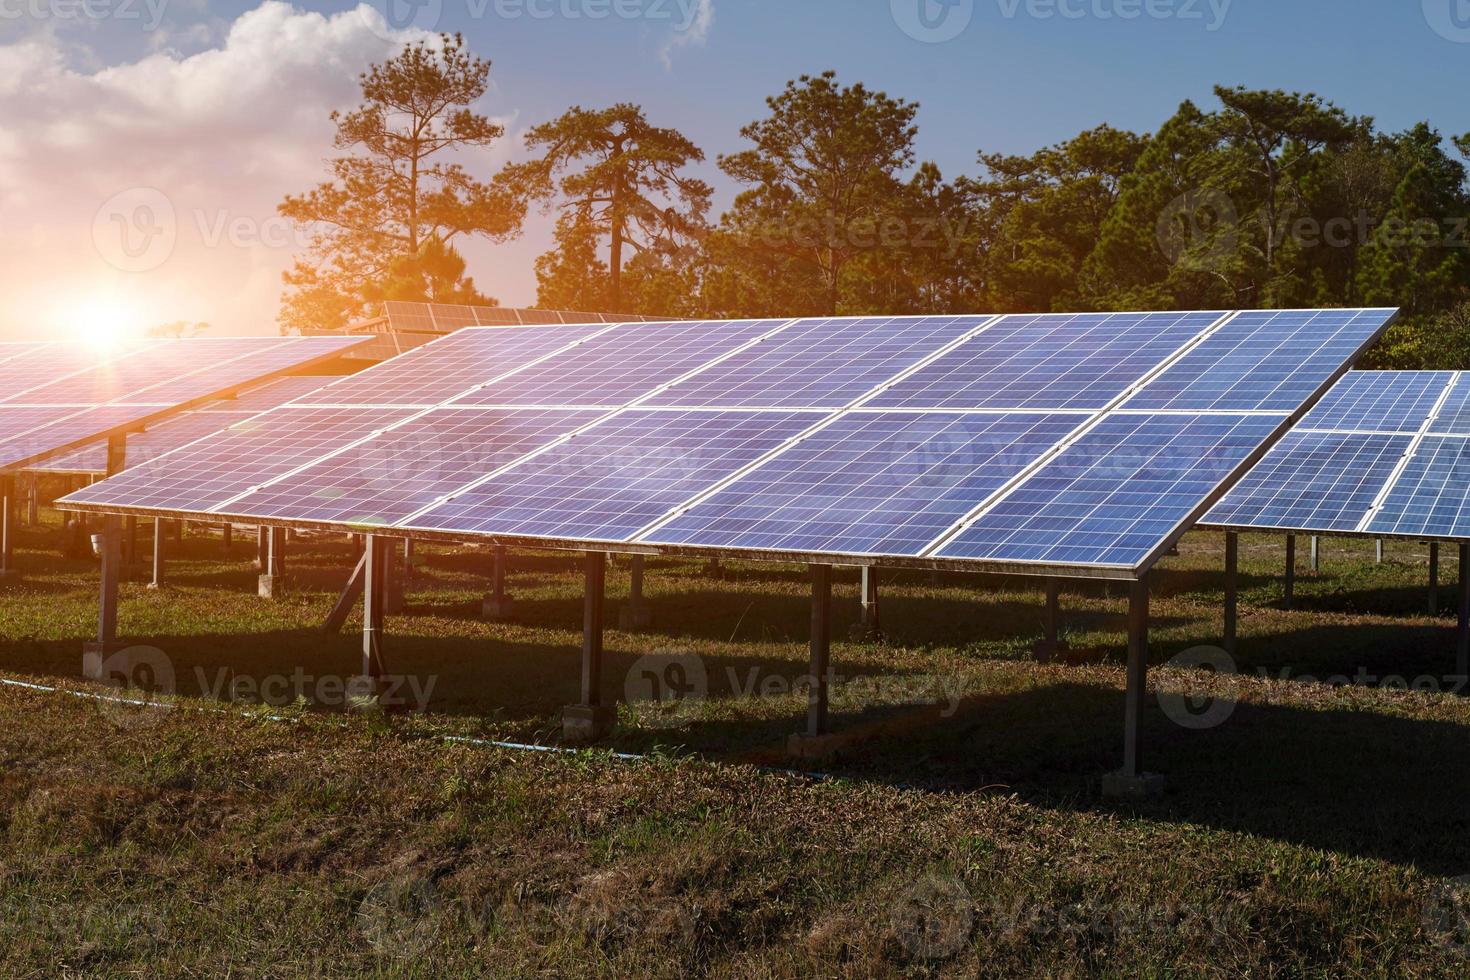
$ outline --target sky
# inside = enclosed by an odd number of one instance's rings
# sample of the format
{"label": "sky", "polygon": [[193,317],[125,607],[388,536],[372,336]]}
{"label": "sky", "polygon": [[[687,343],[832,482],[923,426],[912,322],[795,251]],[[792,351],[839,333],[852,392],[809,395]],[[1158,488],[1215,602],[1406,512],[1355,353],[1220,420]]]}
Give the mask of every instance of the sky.
{"label": "sky", "polygon": [[[714,164],[719,154],[743,149],[738,129],[764,114],[765,100],[794,77],[826,70],[920,104],[918,155],[939,164],[946,176],[977,172],[976,152],[1029,153],[1102,123],[1150,133],[1186,98],[1212,107],[1214,84],[1312,91],[1392,132],[1426,119],[1446,135],[1470,132],[1470,0],[374,0],[366,4],[185,0],[0,0],[0,339],[50,337],[184,320],[209,322],[212,336],[275,333],[282,272],[304,248],[299,233],[275,213],[276,203],[323,180],[333,148],[330,113],[358,104],[357,74],[426,32],[462,32],[473,51],[493,62],[491,90],[477,108],[507,128],[498,145],[464,154],[459,161],[483,178],[524,153],[519,134],[576,106],[640,103],[653,123],[680,129],[707,153],[701,174],[716,187],[716,212],[736,193]],[[534,259],[550,247],[552,219],[534,212],[518,241],[463,246],[476,285],[508,306],[535,302]]]}

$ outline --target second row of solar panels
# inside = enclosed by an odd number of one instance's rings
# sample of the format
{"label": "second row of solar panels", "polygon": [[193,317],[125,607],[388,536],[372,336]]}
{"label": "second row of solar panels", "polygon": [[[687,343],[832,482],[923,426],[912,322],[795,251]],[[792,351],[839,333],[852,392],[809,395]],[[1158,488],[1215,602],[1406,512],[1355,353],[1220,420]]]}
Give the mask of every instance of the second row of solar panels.
{"label": "second row of solar panels", "polygon": [[1354,533],[1463,539],[1470,536],[1470,375],[1443,371],[1368,371],[1348,373],[1323,399],[1204,519],[1210,526],[1330,533]]}

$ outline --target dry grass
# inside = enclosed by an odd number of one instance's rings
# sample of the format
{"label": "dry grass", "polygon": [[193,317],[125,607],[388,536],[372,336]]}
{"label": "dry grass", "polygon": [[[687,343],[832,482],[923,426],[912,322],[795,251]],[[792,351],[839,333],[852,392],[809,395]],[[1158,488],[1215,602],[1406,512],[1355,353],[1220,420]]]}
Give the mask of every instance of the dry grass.
{"label": "dry grass", "polygon": [[[343,543],[303,543],[292,566],[293,594],[275,604],[254,599],[245,546],[222,562],[217,539],[190,538],[163,593],[126,586],[123,633],[165,652],[183,698],[168,712],[0,686],[0,972],[7,976],[688,975],[743,976],[1463,976],[1470,964],[1470,937],[1447,881],[1470,871],[1470,706],[1452,695],[1312,684],[1301,675],[1444,677],[1453,665],[1452,619],[1426,615],[1423,549],[1393,544],[1387,565],[1373,565],[1370,545],[1329,542],[1324,575],[1299,580],[1297,611],[1279,609],[1280,540],[1246,538],[1240,676],[1170,668],[1154,672],[1156,694],[1232,699],[1228,721],[1203,731],[1174,724],[1152,699],[1145,714],[1150,767],[1170,774],[1167,796],[1125,806],[1101,798],[1096,776],[1117,764],[1121,722],[1122,599],[1091,585],[1064,600],[1074,663],[1041,667],[1028,654],[1041,625],[1041,598],[1029,582],[901,577],[885,590],[886,644],[839,643],[837,670],[856,679],[835,700],[836,726],[870,732],[815,778],[770,769],[802,716],[806,587],[801,569],[742,565],[716,581],[690,562],[652,564],[653,631],[608,634],[607,695],[618,698],[654,653],[705,668],[708,696],[670,706],[623,705],[617,733],[596,752],[554,754],[499,750],[445,736],[553,742],[559,706],[576,699],[580,583],[571,557],[516,555],[517,624],[487,626],[473,616],[486,558],[471,549],[429,551],[405,615],[392,621],[392,669],[433,685],[428,714],[392,719],[294,703],[263,711],[196,698],[222,681],[352,674],[358,641],[316,632],[348,562]],[[23,539],[24,580],[0,584],[0,652],[7,677],[80,689],[80,648],[95,612],[94,569],[47,554],[50,530]],[[1199,534],[1156,585],[1154,660],[1218,640],[1219,538]],[[956,685],[959,707],[917,705],[931,676]],[[839,608],[855,616],[855,588],[847,581]]]}

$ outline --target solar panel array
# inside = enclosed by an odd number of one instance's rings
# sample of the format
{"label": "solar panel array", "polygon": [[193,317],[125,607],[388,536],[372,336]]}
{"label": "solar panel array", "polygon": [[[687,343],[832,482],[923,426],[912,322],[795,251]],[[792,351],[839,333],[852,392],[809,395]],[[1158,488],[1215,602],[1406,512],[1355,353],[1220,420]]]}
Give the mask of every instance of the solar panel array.
{"label": "solar panel array", "polygon": [[[305,375],[280,378],[244,392],[237,397],[210,402],[198,408],[167,418],[129,437],[127,444],[127,466],[134,470],[161,456],[307,394],[334,380],[332,376]],[[94,443],[79,449],[49,458],[31,468],[33,472],[65,474],[101,474],[107,470],[107,446],[101,443]]]}
{"label": "solar panel array", "polygon": [[258,337],[144,341],[104,347],[67,343],[28,345],[12,354],[0,349],[0,470],[25,469],[121,430],[143,426],[211,398],[222,396],[281,374],[325,361],[361,343],[361,339],[344,337]]}
{"label": "solar panel array", "polygon": [[1348,373],[1299,424],[1205,517],[1204,524],[1230,528],[1470,540],[1470,373],[1441,371],[1373,371]]}
{"label": "solar panel array", "polygon": [[1233,478],[1388,325],[1391,309],[1255,313],[1164,313],[674,322],[463,330],[161,458],[146,472],[122,474],[66,498],[75,509],[196,517],[221,517],[588,548],[625,546],[831,561],[884,559],[1063,571],[1101,568],[1121,578],[1143,571]]}
{"label": "solar panel array", "polygon": [[386,301],[383,305],[383,316],[387,318],[392,329],[425,332],[448,332],[469,327],[482,326],[566,324],[622,322],[653,319],[645,317],[630,317],[626,315],[450,304],[398,301]]}

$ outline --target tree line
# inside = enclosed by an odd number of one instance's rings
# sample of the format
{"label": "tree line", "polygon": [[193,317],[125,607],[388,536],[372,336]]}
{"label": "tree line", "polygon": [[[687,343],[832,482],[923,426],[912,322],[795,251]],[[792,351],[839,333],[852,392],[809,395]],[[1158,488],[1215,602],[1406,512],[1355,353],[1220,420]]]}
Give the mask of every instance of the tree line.
{"label": "tree line", "polygon": [[536,261],[539,307],[692,318],[1399,305],[1405,316],[1368,358],[1383,367],[1470,367],[1470,190],[1463,158],[1470,158],[1470,135],[1446,139],[1427,122],[1391,134],[1313,94],[1216,87],[1216,105],[1201,108],[1187,101],[1151,135],[1100,126],[1026,157],[977,151],[976,173],[949,178],[916,156],[918,104],[825,73],[793,79],[740,134],[742,149],[717,157],[717,167],[741,189],[728,211],[711,218],[712,189],[692,172],[706,154],[680,132],[654,125],[638,105],[575,108],[525,134],[530,159],[479,181],[459,160],[504,138],[504,130],[472,107],[487,91],[491,64],[448,35],[412,45],[361,76],[362,105],[334,115],[337,151],[327,181],[279,206],[311,235],[311,247],[287,274],[281,318],[283,330],[340,326],[384,298],[493,305],[469,277],[456,245],[469,237],[510,240],[535,210],[555,218],[555,247]]}

